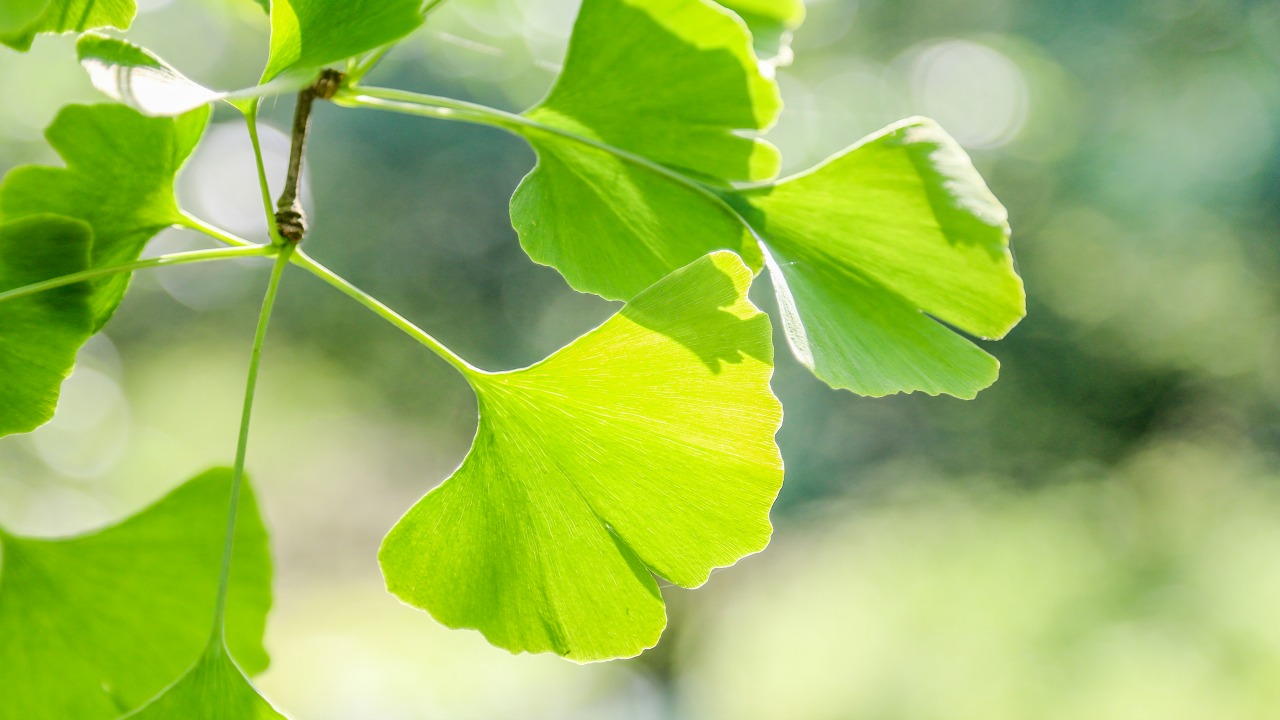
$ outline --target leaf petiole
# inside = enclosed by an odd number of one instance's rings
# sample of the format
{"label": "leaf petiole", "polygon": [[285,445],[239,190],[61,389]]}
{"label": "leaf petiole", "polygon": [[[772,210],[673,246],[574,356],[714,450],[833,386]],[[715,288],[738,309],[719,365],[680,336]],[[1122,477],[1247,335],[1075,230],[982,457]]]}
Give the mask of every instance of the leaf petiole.
{"label": "leaf petiole", "polygon": [[252,349],[236,452],[222,563],[217,595],[211,643],[224,643],[226,607],[234,545],[236,526],[242,489],[250,426],[262,355],[269,323],[284,272],[295,249],[293,245],[284,245],[277,253],[260,313]]}
{"label": "leaf petiole", "polygon": [[266,172],[257,123],[257,106],[256,104],[243,111],[255,158],[256,169],[260,191],[269,232],[272,242],[277,245],[283,244],[283,239],[280,234],[276,219],[271,196],[271,192]]}
{"label": "leaf petiole", "polygon": [[92,269],[40,282],[0,293],[0,303],[54,289],[96,279],[139,270],[162,267],[242,258],[268,256],[276,253],[277,249],[272,246],[250,245],[240,247],[222,248],[174,253],[132,262]]}
{"label": "leaf petiole", "polygon": [[269,246],[246,240],[185,212],[181,212],[178,222],[178,226],[204,234],[229,246],[238,247],[260,248]]}
{"label": "leaf petiole", "polygon": [[459,356],[442,343],[374,297],[356,287],[348,281],[311,258],[299,249],[293,257],[293,263],[307,270],[320,279],[339,290],[422,344],[469,379],[486,373],[475,367]]}

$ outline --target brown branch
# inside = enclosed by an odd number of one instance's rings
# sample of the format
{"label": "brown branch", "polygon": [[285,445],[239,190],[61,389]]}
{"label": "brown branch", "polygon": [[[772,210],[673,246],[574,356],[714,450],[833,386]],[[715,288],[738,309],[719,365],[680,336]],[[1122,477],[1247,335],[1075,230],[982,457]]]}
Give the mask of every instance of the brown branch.
{"label": "brown branch", "polygon": [[288,243],[299,244],[307,232],[307,225],[299,194],[306,143],[310,128],[313,105],[316,99],[326,100],[332,98],[339,88],[343,80],[343,74],[336,70],[326,69],[315,83],[299,93],[296,106],[292,132],[292,146],[286,182],[277,204],[276,223],[282,238]]}

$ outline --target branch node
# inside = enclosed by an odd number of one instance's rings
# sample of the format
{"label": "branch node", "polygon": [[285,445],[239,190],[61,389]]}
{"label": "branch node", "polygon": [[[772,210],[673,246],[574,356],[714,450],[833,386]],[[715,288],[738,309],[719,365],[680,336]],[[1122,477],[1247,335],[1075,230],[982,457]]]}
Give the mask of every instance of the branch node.
{"label": "branch node", "polygon": [[292,147],[288,173],[284,189],[278,201],[275,222],[280,236],[285,243],[296,245],[302,241],[307,231],[307,224],[299,195],[305,146],[310,127],[312,109],[316,99],[327,100],[333,98],[346,78],[344,73],[331,69],[325,69],[314,83],[300,92],[297,99],[292,135]]}
{"label": "branch node", "polygon": [[312,87],[315,97],[322,100],[329,100],[333,98],[341,87],[346,78],[346,74],[335,69],[328,68],[323,70],[321,74]]}

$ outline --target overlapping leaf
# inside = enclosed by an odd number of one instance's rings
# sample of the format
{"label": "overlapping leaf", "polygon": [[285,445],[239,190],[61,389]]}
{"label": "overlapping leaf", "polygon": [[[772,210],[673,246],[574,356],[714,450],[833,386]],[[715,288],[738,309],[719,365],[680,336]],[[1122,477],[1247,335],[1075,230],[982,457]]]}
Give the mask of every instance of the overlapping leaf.
{"label": "overlapping leaf", "polygon": [[86,33],[77,43],[77,54],[95,87],[117,100],[147,115],[160,116],[180,115],[220,99],[222,95],[191,80],[155,55],[129,42],[95,33]]}
{"label": "overlapping leaf", "polygon": [[124,30],[129,28],[137,11],[135,0],[4,0],[5,10],[0,12],[0,42],[22,52],[29,49],[36,35],[44,33],[78,32],[93,28],[112,27]]}
{"label": "overlapping leaf", "polygon": [[312,78],[305,72],[285,74],[266,84],[234,91],[215,91],[193,81],[151,52],[129,42],[96,33],[87,33],[76,43],[79,59],[96,88],[112,98],[148,116],[167,117],[182,115],[219,100],[224,100],[251,113],[260,97],[293,91],[305,86]]}
{"label": "overlapping leaf", "polygon": [[637,297],[609,321],[542,362],[524,370],[474,377],[482,417],[472,450],[456,473],[406,514],[384,541],[380,558],[390,591],[449,626],[480,629],[492,643],[513,651],[554,652],[581,662],[631,656],[656,643],[665,622],[664,605],[652,572],[685,588],[703,584],[711,571],[764,548],[771,534],[768,513],[782,481],[781,460],[773,437],[781,421],[781,407],[768,388],[773,358],[769,320],[745,299],[753,274],[731,253],[715,253],[672,274]]}
{"label": "overlapping leaf", "polygon": [[1024,293],[1008,250],[1009,230],[1006,212],[977,174],[963,150],[932,121],[915,119],[890,127],[804,174],[770,186],[740,192],[733,198],[774,255],[770,267],[788,337],[797,357],[829,384],[870,396],[910,391],[971,397],[996,380],[998,362],[933,318],[982,338],[1001,338],[1024,316]]}
{"label": "overlapping leaf", "polygon": [[[0,717],[27,720],[111,720],[157,696],[197,661],[210,639],[220,569],[232,471],[214,470],[192,479],[157,504],[121,524],[88,535],[62,540],[19,538],[0,533],[0,707]],[[249,673],[262,672],[269,662],[261,642],[270,601],[271,568],[266,536],[251,493],[242,496],[228,604],[227,641],[236,658]]]}
{"label": "overlapping leaf", "polygon": [[[1024,315],[1024,296],[1009,254],[1006,215],[958,146],[931,122],[915,120],[887,130],[802,178],[743,191],[722,187],[725,180],[754,180],[776,165],[776,155],[759,141],[741,137],[741,131],[766,127],[777,110],[776,95],[751,58],[742,22],[701,0],[586,0],[575,28],[565,72],[545,102],[526,114],[528,122],[502,124],[525,135],[539,153],[539,162],[512,199],[512,220],[530,257],[558,269],[575,289],[624,300],[693,256],[716,248],[736,249],[754,270],[761,267],[760,237],[772,248],[774,276],[787,330],[797,356],[830,385],[872,395],[917,391],[971,397],[995,379],[999,363],[928,315],[980,337],[1000,338]],[[803,20],[802,3],[725,0],[759,29],[788,30]]]}
{"label": "overlapping leaf", "polygon": [[270,5],[272,31],[270,55],[262,81],[269,81],[286,72],[316,68],[367,52],[401,39],[422,24],[422,0],[273,0]]}
{"label": "overlapping leaf", "polygon": [[[148,118],[129,108],[116,105],[70,106],[63,109],[45,134],[66,163],[66,168],[27,166],[14,169],[0,185],[0,218],[8,220],[50,213],[86,222],[94,231],[89,266],[98,267],[136,260],[150,239],[162,229],[183,221],[173,190],[175,176],[197,144],[208,122],[209,110],[204,107],[177,118]],[[128,285],[128,275],[118,275],[96,283],[94,297],[95,327],[101,327],[114,311]]]}
{"label": "overlapping leaf", "polygon": [[[585,0],[573,32],[563,73],[546,99],[525,114],[530,123],[511,128],[523,133],[539,153],[540,163],[521,185],[512,201],[513,223],[533,260],[557,267],[575,288],[617,299],[628,299],[666,274],[715,249],[732,249],[758,270],[762,258],[751,239],[713,195],[669,169],[715,184],[774,177],[780,164],[776,148],[748,134],[769,128],[781,107],[776,86],[759,71],[745,27],[729,13],[702,0]],[[663,231],[678,226],[679,234]]]}
{"label": "overlapping leaf", "polygon": [[[0,410],[0,436],[31,431],[53,418],[62,381],[69,375],[81,346],[95,331],[89,286],[81,284],[0,302]],[[87,269],[92,235],[90,229],[82,222],[45,216],[0,224],[0,292],[6,292],[57,277]]]}
{"label": "overlapping leaf", "polygon": [[125,716],[122,720],[287,720],[254,687],[228,653],[225,643],[214,641],[194,666],[176,683],[159,696],[138,710]]}
{"label": "overlapping leaf", "polygon": [[19,33],[40,16],[50,0],[9,0],[0,5],[0,37],[4,37],[14,33]]}

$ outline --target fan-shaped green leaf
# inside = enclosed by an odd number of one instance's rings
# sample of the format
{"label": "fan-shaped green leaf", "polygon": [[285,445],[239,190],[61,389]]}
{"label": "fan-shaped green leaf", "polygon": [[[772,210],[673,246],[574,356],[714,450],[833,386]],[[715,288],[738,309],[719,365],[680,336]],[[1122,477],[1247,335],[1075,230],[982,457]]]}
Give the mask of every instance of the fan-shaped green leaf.
{"label": "fan-shaped green leaf", "polygon": [[745,297],[753,274],[731,253],[715,253],[677,271],[637,297],[609,321],[542,362],[524,370],[473,377],[482,416],[474,445],[459,470],[406,514],[384,541],[380,559],[390,590],[406,602],[425,609],[447,626],[480,629],[492,643],[513,651],[554,652],[581,662],[632,656],[655,644],[665,623],[664,605],[651,572],[686,588],[702,584],[713,570],[766,547],[771,531],[768,513],[782,481],[782,463],[773,437],[781,421],[781,407],[769,388],[772,360],[770,322]]}
{"label": "fan-shaped green leaf", "polygon": [[[70,106],[63,109],[45,134],[66,163],[66,168],[27,166],[14,169],[0,185],[0,218],[12,219],[44,214],[55,214],[84,221],[93,229],[91,268],[136,260],[150,239],[161,230],[182,221],[173,190],[175,176],[197,144],[208,122],[209,110],[204,107],[177,118],[149,118],[120,105]],[[128,285],[128,275],[118,275],[96,283],[94,306],[98,328],[110,317]]]}
{"label": "fan-shaped green leaf", "polygon": [[[31,431],[50,420],[54,414],[61,385],[72,369],[79,349],[94,331],[89,286],[81,284],[0,302],[0,375],[4,380],[0,387],[0,436]],[[81,222],[53,217],[39,217],[0,224],[0,292],[5,292],[53,278],[82,271],[87,268],[92,237],[89,227]]]}
{"label": "fan-shaped green leaf", "polygon": [[517,190],[511,202],[512,221],[529,256],[536,262],[557,268],[576,289],[614,299],[631,298],[668,273],[712,251],[728,248],[742,256],[755,270],[761,268],[763,260],[756,240],[724,202],[703,188],[601,149],[531,132],[527,136],[540,155],[538,165]]}
{"label": "fan-shaped green leaf", "polygon": [[513,222],[534,261],[556,266],[574,288],[615,299],[628,299],[672,271],[717,248],[736,251],[757,271],[762,258],[749,235],[711,193],[668,169],[720,186],[730,181],[770,179],[778,172],[779,158],[776,148],[751,134],[771,126],[781,106],[776,86],[760,72],[743,23],[722,8],[701,0],[585,0],[574,29],[564,70],[546,100],[524,114],[529,121],[509,128],[525,135],[539,153],[539,166],[523,181],[513,200]]}
{"label": "fan-shaped green leaf", "polygon": [[[221,564],[232,471],[221,468],[196,477],[147,510],[118,525],[91,534],[63,540],[20,538],[0,533],[0,669],[0,717],[27,720],[111,720],[155,697],[193,665],[209,642]],[[227,642],[238,661],[251,673],[262,672],[269,662],[261,641],[270,604],[270,561],[266,536],[251,493],[242,496],[228,604]]]}
{"label": "fan-shaped green leaf", "polygon": [[734,199],[774,255],[770,266],[788,337],[798,358],[831,385],[871,396],[913,391],[971,397],[995,381],[999,364],[994,359],[932,318],[984,338],[1000,338],[1026,314],[1024,292],[1009,251],[1007,214],[972,166],[965,152],[931,120],[913,119],[894,125],[808,172],[767,187],[743,191]]}
{"label": "fan-shaped green leaf", "polygon": [[285,720],[284,716],[259,694],[228,653],[225,645],[219,641],[214,641],[197,663],[176,683],[159,696],[121,720]]}
{"label": "fan-shaped green leaf", "polygon": [[270,56],[262,81],[269,81],[288,71],[313,69],[367,52],[400,39],[412,32],[422,23],[422,0],[274,0],[270,5],[272,31]]}
{"label": "fan-shaped green leaf", "polygon": [[[16,0],[17,5],[10,16],[14,24],[8,27],[0,23],[0,42],[22,52],[29,49],[37,34],[79,32],[93,28],[112,27],[124,30],[129,28],[137,12],[135,0],[46,0],[42,2],[29,0]],[[18,25],[16,20],[26,18],[26,23]],[[3,0],[6,5],[15,0]]]}
{"label": "fan-shaped green leaf", "polygon": [[584,0],[572,34],[564,69],[547,98],[524,115],[540,123],[625,150],[667,166],[717,181],[771,179],[779,170],[779,155],[772,145],[743,133],[762,131],[774,123],[781,106],[777,86],[760,72],[751,50],[749,34],[733,14],[702,0]]}

